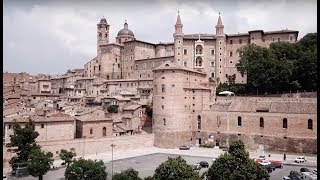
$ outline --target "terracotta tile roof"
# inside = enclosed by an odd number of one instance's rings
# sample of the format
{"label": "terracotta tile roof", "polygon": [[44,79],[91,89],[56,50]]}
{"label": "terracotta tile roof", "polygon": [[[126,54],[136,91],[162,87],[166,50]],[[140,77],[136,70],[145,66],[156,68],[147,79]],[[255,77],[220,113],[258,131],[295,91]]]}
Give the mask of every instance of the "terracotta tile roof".
{"label": "terracotta tile roof", "polygon": [[4,110],[3,113],[4,116],[10,116],[8,115],[19,114],[17,113],[21,111],[21,110],[20,106],[19,108],[12,108]]}
{"label": "terracotta tile roof", "polygon": [[168,70],[182,70],[190,72],[192,72],[203,75],[206,75],[206,73],[193,70],[180,66],[170,61],[165,61],[163,64],[158,67],[154,69],[153,70],[153,71]]}
{"label": "terracotta tile roof", "polygon": [[22,122],[28,122],[29,120],[30,119],[35,122],[63,122],[68,121],[72,121],[76,120],[68,115],[61,113],[57,113],[59,114],[49,116],[47,117],[37,115],[25,116],[20,115],[10,118],[4,118],[4,122],[15,122],[13,121]]}
{"label": "terracotta tile roof", "polygon": [[108,117],[106,117],[105,112],[106,111],[100,110],[96,110],[96,111],[85,114],[80,116],[78,116],[74,117],[78,120],[82,121],[82,122],[99,121],[111,121],[112,123],[112,119]]}
{"label": "terracotta tile roof", "polygon": [[137,104],[133,104],[129,105],[123,108],[123,110],[135,110],[141,107],[143,105]]}

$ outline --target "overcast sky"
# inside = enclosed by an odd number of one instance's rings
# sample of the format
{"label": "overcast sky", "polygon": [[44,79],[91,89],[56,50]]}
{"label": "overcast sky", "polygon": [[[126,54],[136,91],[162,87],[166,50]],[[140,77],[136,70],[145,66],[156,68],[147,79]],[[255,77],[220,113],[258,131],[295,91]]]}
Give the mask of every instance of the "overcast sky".
{"label": "overcast sky", "polygon": [[33,74],[41,73],[60,74],[74,68],[83,68],[84,64],[96,56],[96,25],[104,15],[110,25],[110,42],[114,42],[116,34],[121,30],[126,18],[130,28],[134,33],[136,39],[153,43],[173,41],[174,26],[178,10],[180,11],[184,34],[199,33],[209,33],[214,34],[219,10],[223,21],[225,33],[231,33],[246,32],[250,30],[261,29],[265,31],[281,30],[286,28],[299,31],[299,39],[309,32],[316,32],[317,22],[316,9],[316,0],[257,0],[253,1],[237,0],[210,0],[206,1],[160,0],[114,0],[104,1],[100,0],[90,1],[70,0],[66,2],[59,0],[54,1],[34,0],[4,0],[4,71],[13,72],[27,72]]}

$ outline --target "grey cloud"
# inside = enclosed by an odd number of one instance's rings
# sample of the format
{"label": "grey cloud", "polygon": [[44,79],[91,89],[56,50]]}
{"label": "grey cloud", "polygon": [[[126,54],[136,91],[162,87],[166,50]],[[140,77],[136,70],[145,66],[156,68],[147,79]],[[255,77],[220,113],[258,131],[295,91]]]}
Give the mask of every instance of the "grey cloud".
{"label": "grey cloud", "polygon": [[96,25],[104,15],[110,25],[110,41],[114,42],[118,31],[123,28],[124,19],[128,20],[129,27],[134,33],[137,39],[154,43],[163,42],[172,42],[177,11],[180,10],[184,33],[214,33],[219,10],[221,13],[226,33],[246,32],[253,29],[278,30],[286,28],[300,31],[300,38],[310,32],[316,32],[316,0],[310,0],[305,2],[284,0],[280,1],[222,1],[212,0],[194,2],[178,0],[174,1],[163,0],[147,1],[78,1],[74,0],[68,1],[26,1],[4,0],[4,70],[16,72],[45,73],[62,73],[71,68],[82,68],[84,64],[96,55]]}

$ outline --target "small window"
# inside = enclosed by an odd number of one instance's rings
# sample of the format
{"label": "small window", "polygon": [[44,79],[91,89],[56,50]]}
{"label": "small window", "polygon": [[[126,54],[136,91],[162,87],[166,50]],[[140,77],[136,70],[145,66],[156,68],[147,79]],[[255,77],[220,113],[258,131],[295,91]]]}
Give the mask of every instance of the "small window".
{"label": "small window", "polygon": [[187,67],[187,63],[188,62],[184,61],[184,66]]}
{"label": "small window", "polygon": [[184,55],[187,55],[187,49],[184,49]]}
{"label": "small window", "polygon": [[312,129],[311,130],[313,129],[313,123],[312,119],[308,119],[308,129]]}
{"label": "small window", "polygon": [[44,124],[41,124],[41,128],[44,128]]}
{"label": "small window", "polygon": [[254,36],[253,35],[251,39],[254,40]]}
{"label": "small window", "polygon": [[162,105],[162,109],[164,109],[164,105]]}
{"label": "small window", "polygon": [[162,84],[162,91],[164,94],[165,90],[165,86],[166,85]]}
{"label": "small window", "polygon": [[201,116],[199,114],[197,118],[198,120],[198,129],[201,129]]}
{"label": "small window", "polygon": [[215,55],[215,50],[211,50],[211,55]]}
{"label": "small window", "polygon": [[230,44],[232,45],[233,44],[233,40],[230,40]]}
{"label": "small window", "polygon": [[287,118],[284,118],[283,121],[283,128],[287,128],[288,126],[287,122]]}
{"label": "small window", "polygon": [[163,123],[165,127],[166,125],[166,120],[167,119],[163,118]]}
{"label": "small window", "polygon": [[214,77],[214,73],[213,74],[212,72],[211,77]]}
{"label": "small window", "polygon": [[11,125],[9,123],[8,128],[9,129],[11,129]]}
{"label": "small window", "polygon": [[264,128],[264,118],[262,117],[260,117],[260,127],[263,128]]}
{"label": "small window", "polygon": [[211,62],[211,67],[214,67],[214,62]]}
{"label": "small window", "polygon": [[221,45],[222,43],[220,40],[219,44]]}
{"label": "small window", "polygon": [[278,38],[278,42],[280,42],[280,38]]}
{"label": "small window", "polygon": [[91,128],[90,130],[90,134],[93,134],[93,129]]}
{"label": "small window", "polygon": [[289,37],[289,41],[293,41],[293,35],[290,35]]}
{"label": "small window", "polygon": [[229,56],[232,57],[233,56],[233,52],[231,52],[233,51],[229,52]]}
{"label": "small window", "polygon": [[242,120],[241,116],[238,116],[238,126],[242,126]]}
{"label": "small window", "polygon": [[222,60],[223,59],[219,59],[220,63]]}
{"label": "small window", "polygon": [[239,44],[242,44],[242,39],[239,39]]}

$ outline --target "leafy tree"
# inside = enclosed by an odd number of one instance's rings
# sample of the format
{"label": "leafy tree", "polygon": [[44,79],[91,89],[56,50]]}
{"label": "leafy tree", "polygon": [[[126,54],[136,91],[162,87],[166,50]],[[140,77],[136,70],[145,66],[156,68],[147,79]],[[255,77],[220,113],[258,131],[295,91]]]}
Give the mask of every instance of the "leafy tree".
{"label": "leafy tree", "polygon": [[88,160],[80,158],[80,159],[73,161],[73,163],[66,169],[65,174],[65,178],[69,180],[83,180],[81,179],[88,180],[105,180],[107,176],[106,170],[106,166],[104,164],[102,160],[98,161]]}
{"label": "leafy tree", "polygon": [[35,129],[35,123],[30,120],[25,125],[25,127],[21,127],[21,125],[16,122],[14,123],[13,128],[13,133],[10,137],[10,143],[6,145],[9,147],[16,147],[16,149],[12,151],[16,153],[16,155],[15,156],[11,158],[9,163],[12,167],[12,169],[16,169],[17,168],[17,164],[23,163],[27,163],[28,161],[29,154],[30,154],[32,149],[41,148],[36,143],[35,139],[37,138],[39,134]]}
{"label": "leafy tree", "polygon": [[43,179],[43,175],[47,173],[50,169],[50,165],[51,165],[53,161],[52,156],[53,158],[53,154],[50,152],[46,152],[48,153],[41,151],[40,147],[35,149],[32,149],[30,155],[29,154],[28,166],[28,170],[31,175],[35,177],[39,177],[39,180],[41,180]]}
{"label": "leafy tree", "polygon": [[114,180],[129,180],[127,179],[134,180],[142,180],[138,175],[138,171],[134,170],[133,168],[129,168],[129,169],[122,171],[119,173],[115,173],[112,178]]}
{"label": "leafy tree", "polygon": [[61,149],[59,156],[61,160],[63,160],[65,165],[66,165],[68,168],[70,164],[73,160],[73,157],[77,156],[76,155],[75,149],[73,148],[71,148],[70,151],[64,150],[66,149]]}
{"label": "leafy tree", "polygon": [[107,107],[107,111],[110,113],[118,113],[118,106],[114,105],[110,105]]}
{"label": "leafy tree", "polygon": [[206,175],[209,180],[223,180],[246,179],[258,179],[256,180],[265,179],[269,179],[269,175],[265,167],[264,167],[253,160],[249,158],[249,153],[245,151],[244,143],[240,140],[236,140],[231,142],[229,152],[219,156],[213,163],[208,170]]}
{"label": "leafy tree", "polygon": [[155,173],[153,177],[156,180],[181,180],[190,179],[195,180],[199,179],[200,180],[199,174],[193,170],[192,166],[187,164],[185,160],[180,156],[176,157],[178,158],[171,158],[169,157],[167,161],[163,162],[155,171]]}
{"label": "leafy tree", "polygon": [[149,177],[145,177],[144,180],[153,180],[155,179],[151,176],[147,176]]}

